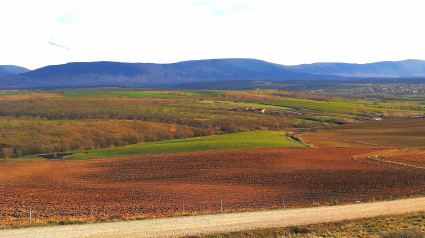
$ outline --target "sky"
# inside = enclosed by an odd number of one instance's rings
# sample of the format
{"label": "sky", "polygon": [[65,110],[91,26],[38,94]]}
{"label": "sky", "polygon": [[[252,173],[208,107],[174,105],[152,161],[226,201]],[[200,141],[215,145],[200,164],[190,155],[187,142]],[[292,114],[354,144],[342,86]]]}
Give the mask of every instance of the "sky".
{"label": "sky", "polygon": [[169,63],[188,60],[219,58],[253,58],[286,65],[320,62],[336,62],[363,63],[411,59],[425,59],[425,33],[423,25],[425,21],[425,1],[420,0],[210,0],[38,0],[0,0],[0,65],[17,65],[33,69],[45,66],[70,62],[110,61],[155,63]]}

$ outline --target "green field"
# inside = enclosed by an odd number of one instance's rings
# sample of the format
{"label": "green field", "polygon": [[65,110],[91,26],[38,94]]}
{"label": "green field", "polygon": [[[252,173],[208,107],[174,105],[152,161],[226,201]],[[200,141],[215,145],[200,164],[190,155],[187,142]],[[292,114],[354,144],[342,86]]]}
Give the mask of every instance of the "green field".
{"label": "green field", "polygon": [[254,107],[255,108],[263,108],[267,110],[291,110],[291,108],[283,107],[282,106],[266,105],[255,102],[238,102],[226,101],[222,101],[214,100],[216,101],[208,100],[204,100],[199,102],[207,105],[216,106],[220,108],[224,108],[229,109],[240,107],[243,108],[247,107],[250,108]]}
{"label": "green field", "polygon": [[259,148],[299,147],[305,147],[305,145],[287,139],[283,134],[283,132],[275,131],[252,131],[248,132],[245,132],[230,134],[175,140],[149,143],[145,143],[114,148],[92,150],[66,157],[69,159],[80,159],[103,158],[128,157],[135,156],[161,154],[181,153],[203,151],[236,149]]}
{"label": "green field", "polygon": [[363,114],[378,114],[386,112],[390,110],[394,110],[400,113],[413,114],[417,114],[422,112],[423,108],[418,108],[416,104],[415,109],[416,110],[412,110],[412,105],[408,104],[398,103],[377,103],[377,105],[373,105],[373,101],[357,100],[352,101],[344,99],[335,99],[328,101],[323,101],[303,99],[285,98],[284,100],[278,101],[267,101],[261,102],[262,104],[269,105],[281,106],[300,109],[311,110],[317,111],[323,113],[327,113],[350,114],[354,115]]}

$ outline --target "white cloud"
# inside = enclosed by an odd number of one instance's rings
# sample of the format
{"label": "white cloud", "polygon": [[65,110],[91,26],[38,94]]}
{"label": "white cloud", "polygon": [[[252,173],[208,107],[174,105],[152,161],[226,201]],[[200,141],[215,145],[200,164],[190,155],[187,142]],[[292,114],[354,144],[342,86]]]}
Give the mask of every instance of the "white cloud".
{"label": "white cloud", "polygon": [[70,12],[64,12],[59,14],[56,18],[56,22],[62,24],[73,24],[78,22],[78,16],[79,12],[77,11],[72,11]]}
{"label": "white cloud", "polygon": [[[425,59],[425,35],[422,30],[422,24],[425,20],[425,16],[422,12],[424,5],[422,0],[295,0],[158,0],[154,1],[142,0],[122,0],[118,1],[94,0],[37,0],[1,0],[0,5],[0,25],[2,32],[0,40],[0,64],[14,64],[32,68],[75,61],[89,61],[106,60],[130,62],[173,62],[192,59],[238,57],[256,58],[283,64],[293,64],[323,61],[367,62],[413,58]],[[55,47],[45,42],[51,42],[68,48]]]}

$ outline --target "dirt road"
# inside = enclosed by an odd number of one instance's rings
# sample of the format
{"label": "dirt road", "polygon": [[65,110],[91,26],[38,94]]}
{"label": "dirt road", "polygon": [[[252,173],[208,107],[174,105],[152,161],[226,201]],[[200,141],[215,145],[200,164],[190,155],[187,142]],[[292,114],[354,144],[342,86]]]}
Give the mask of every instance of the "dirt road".
{"label": "dirt road", "polygon": [[194,235],[204,233],[210,233],[234,231],[266,227],[277,227],[337,221],[348,219],[371,217],[380,215],[397,214],[421,211],[425,211],[425,197],[420,198],[416,198],[379,202],[336,206],[295,209],[289,209],[266,211],[235,213],[169,218],[123,222],[92,224],[61,226],[51,227],[29,228],[0,231],[0,237],[4,238],[9,237],[17,237],[21,238],[32,237],[95,237],[99,238],[120,237],[177,237],[187,235]]}

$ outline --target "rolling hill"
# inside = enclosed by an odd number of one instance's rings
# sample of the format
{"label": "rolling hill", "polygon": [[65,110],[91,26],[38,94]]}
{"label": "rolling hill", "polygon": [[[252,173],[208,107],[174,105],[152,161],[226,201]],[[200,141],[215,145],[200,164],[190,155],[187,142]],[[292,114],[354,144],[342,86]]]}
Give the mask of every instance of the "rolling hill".
{"label": "rolling hill", "polygon": [[263,79],[277,81],[283,80],[318,79],[327,79],[329,76],[306,74],[292,71],[281,65],[274,64],[263,61],[250,59],[218,59],[216,60],[209,60],[189,61],[170,64],[134,63],[106,62],[70,63],[62,65],[48,66],[27,73],[16,75],[11,75],[0,78],[0,84],[4,87],[56,87],[93,86],[95,87],[102,86],[168,87],[184,83],[199,82],[206,82],[220,80],[256,80]]}
{"label": "rolling hill", "polygon": [[48,87],[105,87],[112,86],[135,87],[180,88],[213,88],[217,85],[227,85],[231,84],[231,88],[240,89],[238,84],[245,88],[255,87],[250,82],[314,82],[330,82],[351,81],[392,79],[415,80],[419,78],[425,78],[425,61],[417,60],[411,60],[392,62],[380,62],[368,64],[324,63],[307,64],[294,66],[286,66],[253,59],[211,59],[204,60],[187,61],[169,64],[137,63],[105,62],[79,62],[48,66],[28,72],[16,70],[14,72],[19,74],[0,76],[0,88],[25,88]]}
{"label": "rolling hill", "polygon": [[136,144],[122,147],[91,150],[73,155],[72,155],[67,158],[72,159],[112,158],[162,154],[168,154],[185,153],[203,151],[230,150],[237,149],[264,148],[281,148],[306,147],[306,145],[290,140],[281,134],[284,132],[274,131],[250,131],[238,133],[185,139]]}
{"label": "rolling hill", "polygon": [[29,72],[29,70],[23,67],[11,65],[0,65],[0,77],[8,75],[18,74],[23,73]]}

